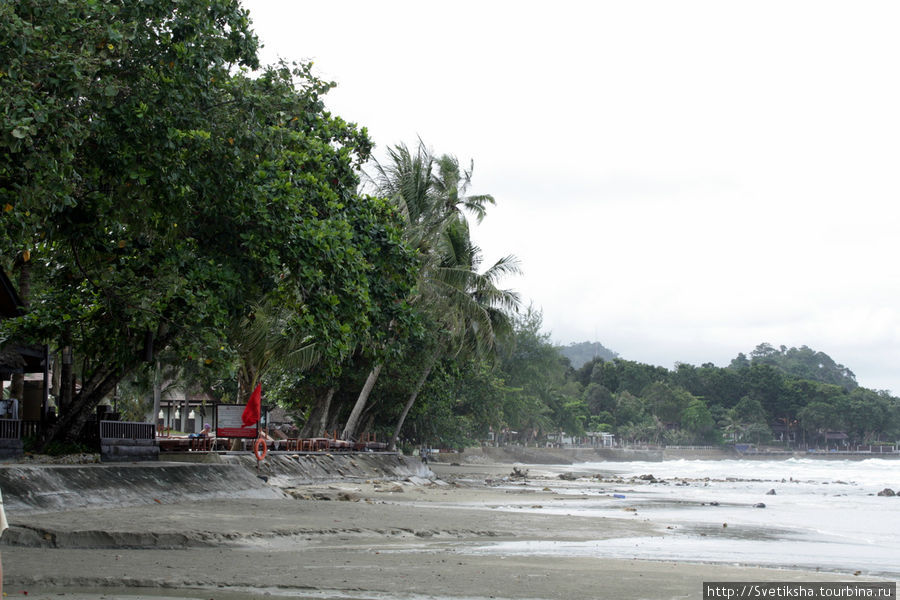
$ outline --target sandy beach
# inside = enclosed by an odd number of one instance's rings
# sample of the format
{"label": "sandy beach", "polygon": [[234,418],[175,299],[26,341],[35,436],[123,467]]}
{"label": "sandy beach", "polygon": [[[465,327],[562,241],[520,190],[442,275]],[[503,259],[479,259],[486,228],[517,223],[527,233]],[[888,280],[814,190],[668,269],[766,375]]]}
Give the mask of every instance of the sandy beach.
{"label": "sandy beach", "polygon": [[853,573],[801,571],[692,563],[689,555],[682,562],[572,556],[535,556],[478,550],[498,542],[589,541],[664,534],[665,524],[638,518],[634,511],[623,510],[621,517],[590,517],[508,510],[510,506],[532,507],[578,501],[578,494],[562,495],[550,489],[555,475],[533,467],[527,487],[510,478],[511,465],[430,465],[441,480],[437,483],[377,481],[309,485],[288,489],[283,499],[222,499],[171,503],[151,502],[141,506],[63,511],[10,516],[16,537],[15,545],[2,547],[6,591],[12,598],[27,592],[30,598],[86,598],[133,599],[158,597],[225,599],[255,597],[332,598],[354,599],[371,598],[700,598],[703,581],[853,581]]}

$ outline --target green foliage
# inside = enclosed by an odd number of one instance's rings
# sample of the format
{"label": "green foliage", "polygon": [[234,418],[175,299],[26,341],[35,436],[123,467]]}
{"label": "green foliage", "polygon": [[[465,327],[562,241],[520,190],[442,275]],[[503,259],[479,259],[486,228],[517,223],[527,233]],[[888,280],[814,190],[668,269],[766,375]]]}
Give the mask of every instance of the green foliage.
{"label": "green foliage", "polygon": [[[698,367],[679,362],[674,371],[621,359],[610,361],[595,359],[567,376],[557,371],[555,366],[540,359],[541,353],[533,349],[515,363],[516,369],[506,369],[504,380],[515,391],[511,395],[517,402],[507,406],[513,424],[540,422],[544,433],[559,429],[575,436],[586,427],[592,430],[606,428],[616,433],[620,442],[706,444],[721,440],[765,443],[773,440],[772,426],[789,427],[784,435],[794,434],[797,443],[822,444],[828,431],[847,431],[851,442],[859,443],[900,436],[900,400],[887,394],[857,387],[836,385],[797,377],[754,356],[739,368],[734,361],[728,368],[720,368],[708,363]],[[550,381],[557,381],[556,389],[563,390],[581,402],[554,400],[553,393],[541,393],[540,385],[524,385],[522,381],[541,380],[541,373]],[[532,347],[540,347],[540,327],[532,330]],[[785,350],[782,354],[794,357],[810,355],[806,350],[795,352]]]}
{"label": "green foliage", "polygon": [[[486,205],[495,203],[491,195],[471,196],[466,193],[471,182],[472,170],[462,170],[456,157],[448,155],[434,156],[421,142],[414,153],[403,144],[389,149],[389,162],[376,165],[377,177],[373,182],[379,194],[388,198],[404,218],[403,238],[417,251],[418,267],[415,290],[406,299],[418,324],[427,325],[427,331],[401,327],[395,318],[369,344],[368,351],[376,360],[367,383],[374,382],[388,358],[403,358],[413,348],[420,352],[423,345],[428,357],[422,364],[420,374],[406,394],[407,400],[397,419],[392,445],[396,442],[410,409],[438,360],[469,355],[487,359],[495,353],[497,338],[510,330],[510,313],[518,310],[518,293],[498,287],[502,277],[519,272],[515,257],[505,257],[482,272],[480,250],[471,240],[466,212],[473,214],[479,222],[485,215]],[[367,384],[358,396],[343,431],[345,437],[354,437],[372,386]]]}
{"label": "green foliage", "polygon": [[637,425],[645,421],[647,417],[647,413],[645,403],[639,398],[627,391],[623,391],[617,395],[615,417],[616,421],[616,425],[621,426]]}
{"label": "green foliage", "polygon": [[681,419],[682,425],[686,431],[693,435],[695,440],[710,442],[715,439],[715,422],[705,402],[699,398],[695,398],[690,401],[681,414]]}
{"label": "green foliage", "polygon": [[778,350],[766,342],[757,346],[750,354],[750,364],[764,364],[772,366],[787,374],[799,379],[814,381],[840,386],[848,390],[852,390],[858,386],[854,373],[844,366],[835,362],[832,358],[823,352],[817,352],[804,345],[799,348],[788,348],[782,345]]}
{"label": "green foliage", "polygon": [[77,454],[91,453],[95,451],[83,444],[71,442],[51,442],[42,449],[42,453],[51,456],[60,456]]}
{"label": "green foliage", "polygon": [[646,387],[642,395],[643,400],[648,406],[651,413],[665,423],[681,424],[682,415],[694,399],[688,392],[681,388],[660,382],[656,382]]}
{"label": "green foliage", "polygon": [[[578,435],[586,431],[610,431],[620,443],[671,444],[716,444],[722,441],[760,444],[773,443],[773,427],[786,425],[798,444],[824,445],[826,432],[847,431],[853,444],[900,437],[900,400],[885,393],[858,387],[848,390],[840,386],[795,378],[766,363],[747,364],[743,369],[678,364],[673,371],[620,359],[605,361],[597,359],[573,371],[542,332],[542,314],[532,309],[515,320],[512,334],[500,342],[499,362],[493,366],[473,355],[464,360],[444,359],[423,392],[421,402],[410,414],[410,423],[404,434],[410,441],[426,442],[418,436],[428,432],[427,443],[475,443],[486,439],[490,430],[505,442],[540,443],[550,434]],[[392,369],[378,405],[391,414],[386,397],[402,395],[413,379],[423,352],[414,349],[408,364]]]}
{"label": "green foliage", "polygon": [[28,250],[32,264],[32,309],[26,317],[5,324],[11,334],[39,342],[70,338],[79,362],[82,387],[73,412],[82,419],[112,386],[139,363],[147,332],[188,361],[225,345],[229,326],[267,296],[292,312],[293,328],[316,345],[319,355],[338,363],[375,325],[406,318],[404,301],[415,278],[416,262],[401,240],[398,215],[384,201],[358,195],[356,170],[372,150],[366,132],[325,111],[322,97],[332,85],[312,77],[308,65],[276,65],[251,74],[258,65],[255,40],[247,15],[236,0],[205,2],[107,2],[39,0],[1,5],[0,98],[2,125],[0,168],[0,248],[5,256]]}
{"label": "green foliage", "polygon": [[610,413],[615,410],[615,399],[611,392],[605,387],[599,384],[591,383],[584,388],[583,398],[591,415],[598,415],[604,412]]}

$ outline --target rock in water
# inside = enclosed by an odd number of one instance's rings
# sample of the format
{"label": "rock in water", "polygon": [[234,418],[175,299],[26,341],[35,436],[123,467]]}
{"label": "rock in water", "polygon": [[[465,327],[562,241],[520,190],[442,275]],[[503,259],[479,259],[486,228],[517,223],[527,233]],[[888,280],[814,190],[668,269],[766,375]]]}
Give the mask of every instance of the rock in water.
{"label": "rock in water", "polygon": [[886,488],[881,491],[877,493],[877,496],[881,496],[890,497],[896,496],[896,493],[890,488]]}
{"label": "rock in water", "polygon": [[756,508],[766,508],[766,507],[765,503],[757,503],[753,505],[755,509]]}
{"label": "rock in water", "polygon": [[776,495],[776,493],[774,489],[770,489],[767,493],[766,491],[766,495]]}

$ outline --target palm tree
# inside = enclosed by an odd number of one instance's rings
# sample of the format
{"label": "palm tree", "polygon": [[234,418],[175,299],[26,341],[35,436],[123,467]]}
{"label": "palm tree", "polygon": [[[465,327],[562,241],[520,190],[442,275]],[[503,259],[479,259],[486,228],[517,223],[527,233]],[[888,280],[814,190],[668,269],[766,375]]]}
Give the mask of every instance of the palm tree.
{"label": "palm tree", "polygon": [[[479,221],[483,218],[487,205],[495,202],[490,195],[466,195],[472,176],[472,168],[461,170],[457,158],[447,155],[435,158],[420,140],[414,153],[402,144],[390,149],[388,164],[377,164],[371,183],[379,194],[392,200],[406,220],[404,234],[408,243],[417,250],[420,262],[418,283],[410,304],[429,314],[440,314],[441,331],[448,333],[447,337],[465,344],[467,339],[481,345],[492,342],[495,324],[499,323],[502,310],[518,306],[518,297],[511,292],[503,292],[495,285],[502,275],[518,271],[517,263],[513,257],[504,258],[482,275],[476,271],[481,262],[479,250],[471,242],[464,211],[472,212]],[[377,361],[370,373],[345,425],[342,435],[346,440],[355,436],[361,414],[383,366],[383,361]],[[421,375],[407,404],[411,406],[440,354],[435,353]],[[448,334],[466,332],[472,337]],[[408,408],[403,411],[400,425],[408,412]]]}
{"label": "palm tree", "polygon": [[239,398],[247,398],[265,373],[272,369],[305,370],[314,365],[320,359],[312,336],[299,333],[300,328],[296,312],[270,301],[258,305],[235,325],[230,333],[230,337],[239,359],[238,387]]}
{"label": "palm tree", "polygon": [[468,353],[482,356],[494,350],[497,334],[511,330],[510,311],[518,311],[519,297],[514,291],[500,289],[497,284],[502,277],[519,272],[518,261],[512,256],[504,257],[481,274],[478,270],[482,261],[480,249],[470,241],[468,223],[460,218],[447,228],[443,237],[442,259],[440,264],[428,273],[430,277],[423,282],[426,286],[421,297],[424,309],[435,323],[439,338],[411,392],[395,427],[390,446],[394,450],[405,419],[430,374],[433,367],[442,356]]}

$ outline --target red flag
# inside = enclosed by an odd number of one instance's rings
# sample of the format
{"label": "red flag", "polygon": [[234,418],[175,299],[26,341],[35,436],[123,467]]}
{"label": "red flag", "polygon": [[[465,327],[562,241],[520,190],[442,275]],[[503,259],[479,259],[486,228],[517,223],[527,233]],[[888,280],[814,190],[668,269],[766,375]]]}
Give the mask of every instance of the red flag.
{"label": "red flag", "polygon": [[242,423],[245,428],[256,424],[260,420],[261,406],[261,383],[258,383],[251,396],[247,405],[242,414]]}

